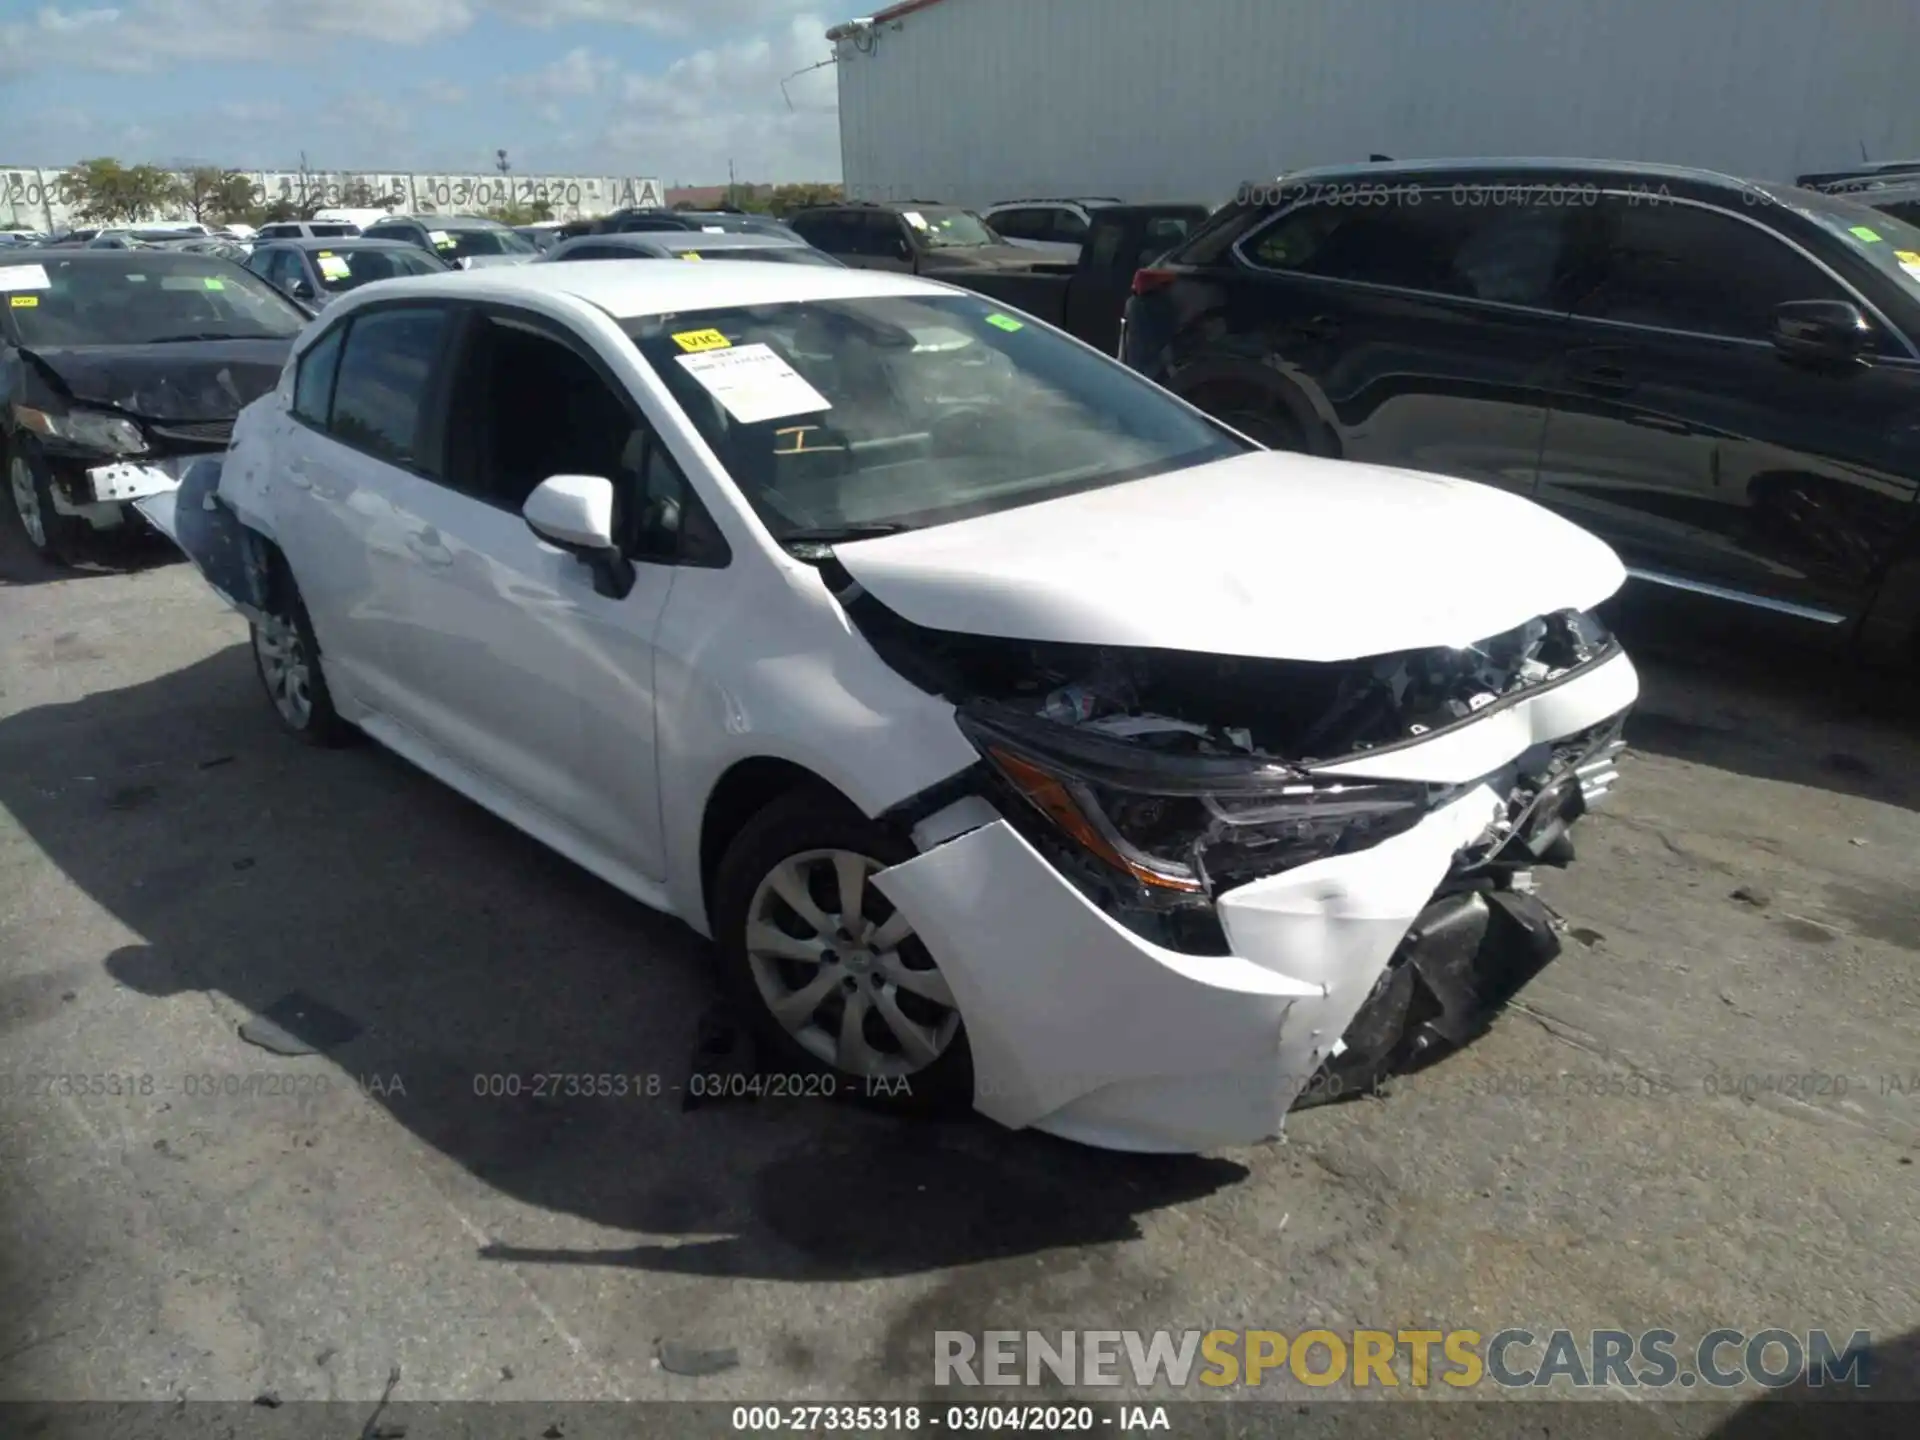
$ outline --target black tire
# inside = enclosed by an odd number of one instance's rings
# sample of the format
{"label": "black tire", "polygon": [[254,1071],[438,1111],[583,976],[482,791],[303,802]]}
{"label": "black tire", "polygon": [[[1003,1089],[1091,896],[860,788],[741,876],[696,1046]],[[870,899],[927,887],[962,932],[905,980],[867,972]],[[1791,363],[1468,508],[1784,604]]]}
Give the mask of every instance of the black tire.
{"label": "black tire", "polygon": [[[29,546],[44,559],[60,565],[70,565],[82,557],[92,527],[80,517],[60,513],[55,507],[51,471],[37,445],[28,437],[18,436],[5,448],[9,506]],[[25,504],[15,487],[24,483],[31,494],[31,504]]]}
{"label": "black tire", "polygon": [[[304,743],[322,748],[337,748],[355,742],[361,733],[338,715],[326,683],[311,622],[289,568],[281,561],[275,565],[267,628],[256,621],[251,624],[251,645],[257,674],[277,718],[288,732]],[[304,672],[304,680],[296,680],[295,671]],[[298,690],[300,699],[294,699],[291,691]]]}
{"label": "black tire", "polygon": [[[945,1038],[937,1058],[903,1076],[873,1081],[818,1054],[776,1019],[757,974],[784,967],[791,977],[774,976],[775,982],[799,985],[823,974],[811,961],[772,961],[750,955],[747,938],[750,913],[764,883],[789,860],[815,852],[844,850],[882,868],[908,860],[916,853],[909,842],[862,815],[840,796],[822,787],[806,787],[779,798],[750,820],[729,845],[715,875],[713,921],[723,986],[755,1034],[762,1071],[836,1077],[836,1094],[864,1096],[885,1109],[921,1113],[953,1113],[971,1106],[974,1076],[964,1026],[953,1009],[951,1028],[935,1014],[945,1008],[903,989],[883,974],[870,978],[862,959],[859,977],[844,973],[867,953],[854,947],[844,959],[840,986],[826,992],[808,1017],[824,1042],[837,997],[842,1020],[851,994],[891,986],[891,1001],[911,1019]],[[884,1043],[895,1038],[884,1017],[872,1011],[859,1028],[872,1049],[888,1056]],[[917,973],[938,972],[916,936],[898,945],[899,959]],[[874,885],[865,885],[862,914],[869,923],[884,922],[893,909]],[[834,895],[817,888],[809,892],[824,914],[837,919],[837,883],[823,874]],[[789,933],[816,929],[789,910]]]}
{"label": "black tire", "polygon": [[1301,1110],[1372,1095],[1405,1067],[1408,1031],[1416,985],[1412,967],[1396,963],[1383,972],[1342,1038],[1346,1047],[1339,1056],[1325,1060],[1291,1108]]}

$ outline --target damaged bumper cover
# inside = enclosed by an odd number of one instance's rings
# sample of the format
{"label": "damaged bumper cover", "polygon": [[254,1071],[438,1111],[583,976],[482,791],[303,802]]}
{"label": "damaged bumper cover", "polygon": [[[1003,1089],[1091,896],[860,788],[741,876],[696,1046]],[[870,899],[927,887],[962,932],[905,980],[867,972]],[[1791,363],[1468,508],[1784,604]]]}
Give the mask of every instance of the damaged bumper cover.
{"label": "damaged bumper cover", "polygon": [[[1621,719],[1638,692],[1628,657],[1612,649],[1588,663],[1432,734],[1321,765],[1295,767],[1293,789],[1309,800],[1361,798],[1358,832],[1337,804],[1324,816],[1254,815],[1278,847],[1262,857],[1214,838],[1190,874],[1153,873],[1155,856],[1123,842],[1153,835],[1165,812],[1131,811],[1122,827],[1080,842],[1082,851],[1107,842],[1106,873],[1127,865],[1138,885],[1094,885],[1058,837],[1069,825],[1041,793],[989,789],[922,823],[922,854],[875,877],[930,945],[966,1017],[976,1076],[976,1108],[997,1121],[1119,1150],[1190,1151],[1266,1140],[1349,1040],[1365,1043],[1370,1003],[1401,973],[1425,1000],[1383,1045],[1462,1044],[1559,950],[1549,914],[1526,890],[1529,867],[1570,859],[1566,828],[1611,785]],[[1284,845],[1296,827],[1331,819],[1336,831],[1315,834],[1318,857],[1299,861]],[[1146,879],[1128,862],[1147,859]]]}

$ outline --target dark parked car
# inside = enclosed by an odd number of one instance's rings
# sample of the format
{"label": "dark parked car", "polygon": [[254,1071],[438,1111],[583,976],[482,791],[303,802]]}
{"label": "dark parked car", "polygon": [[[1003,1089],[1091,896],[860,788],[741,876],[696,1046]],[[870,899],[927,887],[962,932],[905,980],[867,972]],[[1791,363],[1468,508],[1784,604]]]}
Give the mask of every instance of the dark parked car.
{"label": "dark parked car", "polygon": [[606,216],[594,222],[589,233],[602,234],[674,232],[762,234],[792,239],[798,238],[786,223],[774,217],[738,211],[685,211],[657,208],[629,208]]}
{"label": "dark parked car", "polygon": [[426,251],[459,268],[478,268],[495,265],[528,263],[539,253],[533,244],[511,228],[487,218],[471,216],[425,215],[421,216],[392,216],[374,223],[362,232],[366,238],[400,241]]}
{"label": "dark parked car", "polygon": [[192,459],[225,450],[238,411],[276,385],[294,338],[309,319],[307,312],[244,269],[216,257],[168,250],[74,250],[11,250],[0,254],[0,458],[4,460],[12,509],[33,549],[56,561],[75,558],[91,530],[115,529],[134,520],[129,503],[172,492]]}
{"label": "dark parked car", "polygon": [[972,210],[921,202],[880,203],[854,201],[808,208],[792,216],[791,227],[810,244],[842,260],[847,266],[919,274],[992,266],[1029,267],[1036,261],[1035,252],[1009,244]]}
{"label": "dark parked car", "polygon": [[665,258],[691,261],[736,260],[841,267],[840,262],[798,239],[748,233],[711,234],[676,231],[589,236],[563,241],[540,257],[541,263],[566,261]]}
{"label": "dark parked car", "polygon": [[1690,170],[1636,165],[1493,161],[1368,166],[1297,174],[1249,191],[1133,283],[1121,353],[1128,363],[1266,445],[1446,473],[1530,495],[1609,540],[1640,579],[1788,615],[1860,640],[1876,653],[1912,654],[1920,600],[1915,498],[1920,474],[1920,229],[1850,199]]}
{"label": "dark parked car", "polygon": [[1134,273],[1182,241],[1208,217],[1208,207],[1191,204],[1121,204],[1116,202],[1094,209],[1087,239],[1074,262],[1033,261],[1028,269],[979,268],[948,271],[943,279],[994,297],[1065,330],[1112,355],[1115,349]]}
{"label": "dark parked car", "polygon": [[246,267],[287,295],[310,306],[321,309],[342,294],[373,281],[439,272],[453,268],[434,254],[400,241],[350,236],[340,240],[304,239],[271,242],[256,247],[246,261]]}

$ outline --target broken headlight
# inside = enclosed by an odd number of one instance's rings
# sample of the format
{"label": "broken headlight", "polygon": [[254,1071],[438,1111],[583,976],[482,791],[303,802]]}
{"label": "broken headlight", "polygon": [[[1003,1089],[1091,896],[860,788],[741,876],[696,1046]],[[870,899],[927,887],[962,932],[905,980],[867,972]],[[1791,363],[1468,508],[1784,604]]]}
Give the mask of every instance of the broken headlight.
{"label": "broken headlight", "polygon": [[14,415],[20,426],[32,433],[83,449],[110,455],[134,455],[143,453],[149,448],[138,424],[126,417],[102,411],[75,409],[57,413],[15,404]]}
{"label": "broken headlight", "polygon": [[1155,893],[1201,895],[1326,857],[1365,849],[1414,827],[1438,802],[1437,788],[1422,784],[1316,778],[1257,757],[1178,756],[1145,752],[1120,742],[1066,732],[1049,737],[1025,717],[984,717],[977,712],[961,715],[962,726],[1008,786],[1083,851]]}

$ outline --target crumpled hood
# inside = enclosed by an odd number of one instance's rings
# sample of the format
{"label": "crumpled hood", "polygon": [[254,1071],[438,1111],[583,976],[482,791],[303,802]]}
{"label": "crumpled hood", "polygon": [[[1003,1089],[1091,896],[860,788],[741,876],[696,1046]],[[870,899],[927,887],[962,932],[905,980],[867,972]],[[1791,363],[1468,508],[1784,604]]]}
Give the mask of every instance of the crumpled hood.
{"label": "crumpled hood", "polygon": [[231,420],[246,405],[275,388],[293,343],[293,338],[273,340],[227,340],[135,346],[37,347],[29,352],[55,374],[75,401],[113,407],[150,420],[161,422]]}
{"label": "crumpled hood", "polygon": [[1592,608],[1624,584],[1624,567],[1606,543],[1529,501],[1480,484],[1421,473],[1275,452],[1258,453],[914,532],[837,545],[833,552],[849,574],[885,606],[922,627],[1003,638],[1326,662],[1476,642],[1555,610]]}

